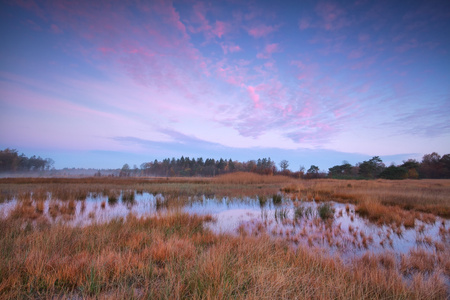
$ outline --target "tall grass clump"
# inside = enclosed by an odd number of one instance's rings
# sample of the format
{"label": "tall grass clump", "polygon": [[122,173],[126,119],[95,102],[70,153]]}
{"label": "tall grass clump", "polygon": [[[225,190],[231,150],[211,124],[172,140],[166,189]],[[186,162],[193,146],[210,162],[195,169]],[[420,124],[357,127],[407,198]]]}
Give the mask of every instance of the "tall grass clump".
{"label": "tall grass clump", "polygon": [[274,194],[272,197],[273,204],[276,205],[280,205],[282,202],[282,196],[279,194]]}
{"label": "tall grass clump", "polygon": [[262,208],[266,205],[267,201],[267,198],[266,197],[262,195],[259,195],[257,196],[260,207]]}
{"label": "tall grass clump", "polygon": [[112,193],[113,194],[108,195],[108,204],[111,206],[113,206],[117,204],[118,202],[118,198],[116,194]]}
{"label": "tall grass clump", "polygon": [[319,214],[320,218],[324,220],[329,219],[334,217],[334,214],[335,210],[330,203],[323,203],[319,205],[317,209]]}
{"label": "tall grass clump", "polygon": [[304,207],[301,205],[300,205],[294,208],[294,219],[300,219],[304,217],[305,213],[305,207]]}
{"label": "tall grass clump", "polygon": [[281,221],[288,218],[288,214],[289,210],[286,208],[278,208],[280,209],[275,209],[274,216],[276,221],[280,220]]}
{"label": "tall grass clump", "polygon": [[155,195],[155,206],[157,210],[161,209],[162,208],[167,208],[169,203],[169,201],[162,196],[161,195],[157,195],[156,197]]}

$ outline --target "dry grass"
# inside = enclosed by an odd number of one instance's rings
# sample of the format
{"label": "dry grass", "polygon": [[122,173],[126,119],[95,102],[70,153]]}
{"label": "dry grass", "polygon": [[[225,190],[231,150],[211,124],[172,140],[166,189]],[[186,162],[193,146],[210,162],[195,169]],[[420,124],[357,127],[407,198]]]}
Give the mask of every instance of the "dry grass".
{"label": "dry grass", "polygon": [[292,182],[293,183],[299,181],[287,176],[278,175],[274,176],[270,175],[262,175],[254,173],[246,172],[235,172],[237,173],[232,173],[218,176],[212,179],[213,183],[228,184],[284,184]]}
{"label": "dry grass", "polygon": [[434,222],[435,218],[431,215],[436,215],[446,218],[450,218],[450,180],[406,180],[400,181],[378,180],[366,181],[368,180],[344,180],[324,179],[322,180],[299,181],[295,184],[287,183],[283,190],[300,199],[314,199],[317,201],[336,201],[344,203],[352,203],[357,205],[358,212],[368,217],[373,221],[384,223],[403,223],[406,227],[414,225],[414,219],[418,218],[427,222]]}
{"label": "dry grass", "polygon": [[[204,229],[203,223],[211,220],[211,216],[201,217],[177,213],[140,219],[130,216],[125,220],[118,219],[105,224],[95,224],[80,228],[46,221],[44,200],[50,198],[47,214],[54,218],[61,216],[70,218],[75,212],[77,200],[84,200],[91,193],[108,197],[108,205],[113,205],[124,190],[130,198],[133,190],[163,195],[159,206],[175,206],[189,196],[258,196],[263,203],[282,189],[292,198],[356,203],[357,212],[375,222],[399,225],[413,226],[416,218],[433,223],[436,215],[450,217],[450,180],[365,181],[335,180],[300,180],[279,176],[268,176],[246,173],[236,173],[213,178],[145,178],[133,179],[103,178],[61,179],[0,179],[0,194],[3,201],[15,197],[18,201],[7,219],[0,219],[0,298],[189,298],[320,298],[359,299],[363,298],[442,299],[448,296],[440,273],[450,276],[450,260],[445,251],[450,229],[443,226],[439,229],[444,243],[434,243],[435,254],[414,250],[397,262],[392,255],[367,255],[354,262],[353,267],[347,267],[337,259],[320,256],[313,250],[301,247],[294,250],[284,243],[270,239],[262,233],[256,237],[242,229],[239,237],[216,235]],[[350,226],[349,230],[364,247],[372,243],[371,238]],[[296,217],[307,216],[309,211],[299,211]],[[405,284],[404,275],[410,276],[411,282]],[[86,204],[82,201],[80,211],[84,212]],[[308,236],[308,243],[313,247],[314,241]],[[95,212],[89,212],[89,217],[95,219]],[[348,205],[345,212],[351,213]]]}
{"label": "dry grass", "polygon": [[301,180],[283,176],[270,176],[251,173],[239,172],[219,176],[212,178],[12,178],[0,179],[0,193],[3,199],[10,199],[14,197],[21,200],[43,200],[48,198],[64,200],[83,200],[91,193],[102,195],[108,197],[108,201],[113,205],[122,191],[131,191],[148,192],[154,194],[162,194],[166,197],[171,196],[173,200],[182,197],[200,196],[204,195],[208,197],[241,197],[248,196],[253,197],[257,195],[263,199],[273,195],[282,190],[292,199],[324,201],[334,201],[356,204],[358,212],[373,221],[383,223],[403,224],[407,227],[414,226],[414,219],[420,219],[426,222],[434,222],[436,215],[446,218],[450,218],[450,180],[404,180],[400,181],[378,180],[337,180],[331,179],[309,180]]}
{"label": "dry grass", "polygon": [[327,258],[305,248],[293,249],[264,235],[257,237],[216,235],[203,228],[203,223],[212,218],[176,213],[145,218],[137,218],[131,215],[126,220],[117,219],[105,224],[96,224],[80,228],[61,225],[23,226],[22,220],[10,218],[0,220],[0,252],[2,256],[0,263],[0,295],[4,298],[88,298],[147,298],[220,299],[224,298],[271,299],[304,298],[331,299],[396,298],[421,298],[425,294],[429,300],[446,298],[445,287],[438,278],[428,279],[419,276],[413,287],[409,287],[387,259],[384,268],[378,268],[371,258],[365,258],[354,268],[345,267],[337,258]]}

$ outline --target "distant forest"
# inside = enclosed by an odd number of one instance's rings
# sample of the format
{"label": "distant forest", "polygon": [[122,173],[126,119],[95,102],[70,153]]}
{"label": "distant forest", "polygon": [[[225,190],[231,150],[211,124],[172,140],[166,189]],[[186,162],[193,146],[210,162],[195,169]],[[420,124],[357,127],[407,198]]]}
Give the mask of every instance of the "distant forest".
{"label": "distant forest", "polygon": [[[340,165],[336,165],[328,169],[328,172],[320,171],[318,166],[312,165],[307,169],[300,167],[298,171],[290,171],[288,160],[283,160],[277,164],[269,158],[265,158],[243,162],[235,161],[231,159],[196,158],[182,157],[177,159],[173,158],[166,158],[161,161],[145,162],[139,168],[135,165],[132,169],[127,163],[121,169],[111,170],[97,170],[94,176],[114,176],[125,177],[148,176],[173,177],[186,177],[197,176],[208,177],[235,172],[252,172],[267,175],[282,175],[305,179],[320,178],[353,179],[373,179],[377,178],[392,179],[450,178],[450,153],[442,156],[434,152],[424,155],[420,162],[413,159],[405,160],[402,164],[386,166],[377,155],[368,160],[352,165],[345,161]],[[44,159],[34,156],[29,158],[23,154],[19,155],[16,149],[0,150],[0,173],[24,173],[32,171],[48,171],[52,168],[54,161],[49,158]],[[84,171],[89,171],[93,174],[92,169],[63,169],[58,172],[53,169],[54,175],[58,175],[62,171],[69,173],[62,173],[66,175],[75,174],[80,174]]]}
{"label": "distant forest", "polygon": [[0,172],[19,172],[40,171],[49,170],[53,166],[54,162],[52,159],[48,158],[44,159],[36,156],[28,157],[23,154],[19,155],[17,150],[8,148],[4,150],[0,150]]}
{"label": "distant forest", "polygon": [[265,158],[243,162],[234,161],[230,159],[226,160],[222,159],[219,160],[198,158],[181,157],[180,159],[168,158],[161,161],[156,160],[152,162],[144,163],[138,168],[131,169],[126,163],[119,174],[121,176],[164,176],[168,177],[179,176],[211,176],[240,171],[251,172],[269,175],[275,175],[279,174],[299,178],[304,178],[308,179],[315,178],[358,179],[372,179],[376,178],[391,179],[396,179],[441,178],[450,178],[450,153],[442,156],[434,152],[433,153],[424,155],[421,162],[411,159],[405,161],[400,165],[391,165],[387,167],[380,158],[376,156],[367,161],[365,161],[352,165],[346,162],[329,168],[328,172],[321,172],[318,166],[312,165],[307,169],[302,167],[297,171],[294,172],[289,169],[289,162],[283,159],[278,166],[269,158]]}

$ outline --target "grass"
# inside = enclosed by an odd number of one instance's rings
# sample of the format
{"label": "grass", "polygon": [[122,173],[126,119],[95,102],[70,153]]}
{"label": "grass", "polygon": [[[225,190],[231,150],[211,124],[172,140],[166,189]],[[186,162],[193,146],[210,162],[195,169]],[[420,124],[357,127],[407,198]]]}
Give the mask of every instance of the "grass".
{"label": "grass", "polygon": [[[0,201],[18,199],[8,217],[0,218],[0,298],[187,298],[191,299],[206,298],[315,298],[360,299],[365,298],[426,299],[443,299],[449,296],[440,273],[450,277],[450,261],[446,253],[448,246],[425,236],[421,240],[434,251],[414,250],[398,258],[388,253],[378,255],[368,254],[345,265],[338,258],[326,256],[304,244],[292,249],[286,241],[272,239],[263,233],[256,236],[246,233],[243,227],[239,236],[216,234],[204,228],[204,223],[211,221],[211,216],[186,215],[180,212],[159,213],[152,217],[138,218],[131,215],[124,219],[115,219],[107,223],[95,223],[81,227],[72,227],[60,222],[51,222],[44,217],[46,208],[50,218],[62,217],[69,218],[75,214],[77,202],[81,202],[80,212],[86,209],[85,199],[90,193],[107,197],[108,205],[114,205],[121,195],[124,202],[133,202],[135,194],[146,192],[165,196],[155,200],[155,206],[162,208],[177,207],[184,198],[202,196],[257,197],[262,207],[272,198],[273,204],[281,204],[283,197],[293,199],[314,199],[320,203],[318,209],[297,205],[293,210],[294,219],[307,218],[318,215],[324,220],[334,215],[328,200],[355,204],[357,213],[379,224],[394,224],[392,233],[401,226],[413,227],[417,218],[432,223],[436,215],[450,217],[450,181],[442,180],[367,181],[341,180],[311,180],[305,181],[279,176],[267,176],[245,173],[238,173],[209,178],[76,178],[40,178],[0,179]],[[355,228],[349,227],[364,248],[374,240]],[[280,220],[286,219],[289,212],[277,206],[275,217]],[[450,228],[441,225],[439,235],[449,236]],[[315,239],[308,237],[309,246],[314,247]],[[95,219],[96,213],[86,211],[90,218]],[[322,238],[333,240],[332,232]],[[345,210],[348,215],[352,211],[348,205]],[[48,209],[44,204],[48,198]],[[281,189],[285,194],[278,194]]]}
{"label": "grass", "polygon": [[294,208],[294,219],[300,219],[304,217],[305,213],[305,208],[301,205],[299,205]]}
{"label": "grass", "polygon": [[17,219],[0,219],[0,252],[2,256],[0,263],[0,295],[5,298],[105,298],[181,298],[185,299],[216,298],[280,299],[285,298],[327,298],[350,299],[375,298],[419,298],[423,294],[432,299],[446,298],[445,286],[439,280],[433,281],[424,277],[408,286],[396,270],[373,267],[371,263],[361,263],[358,268],[347,267],[338,259],[324,257],[306,248],[293,249],[264,235],[259,237],[216,235],[204,228],[203,223],[212,219],[175,212],[170,214],[145,218],[136,218],[131,215],[125,219],[116,219],[104,224],[95,224],[84,227],[70,227],[59,224],[36,226],[20,226],[21,221]]}
{"label": "grass", "polygon": [[319,205],[317,209],[319,214],[320,218],[324,220],[328,219],[332,219],[334,217],[334,213],[335,211],[331,204],[329,203],[323,203]]}
{"label": "grass", "polygon": [[343,203],[351,203],[356,205],[359,213],[367,217],[372,221],[383,223],[394,223],[399,224],[404,223],[405,226],[412,226],[416,218],[432,222],[435,220],[430,215],[440,216],[446,218],[450,218],[450,180],[406,180],[400,181],[378,180],[366,181],[368,180],[346,180],[325,179],[319,180],[298,181],[294,186],[292,183],[286,183],[284,191],[288,191],[294,197],[301,199],[314,199],[317,201],[335,201]]}
{"label": "grass", "polygon": [[274,194],[272,197],[273,204],[276,205],[281,205],[282,201],[282,196],[279,194]]}

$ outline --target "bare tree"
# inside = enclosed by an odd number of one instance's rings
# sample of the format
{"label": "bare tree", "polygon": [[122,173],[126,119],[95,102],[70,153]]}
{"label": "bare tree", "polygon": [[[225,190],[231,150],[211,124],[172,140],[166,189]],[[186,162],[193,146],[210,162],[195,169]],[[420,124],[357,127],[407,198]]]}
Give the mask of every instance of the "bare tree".
{"label": "bare tree", "polygon": [[289,162],[286,160],[282,160],[280,163],[280,167],[282,171],[285,171],[289,166]]}

